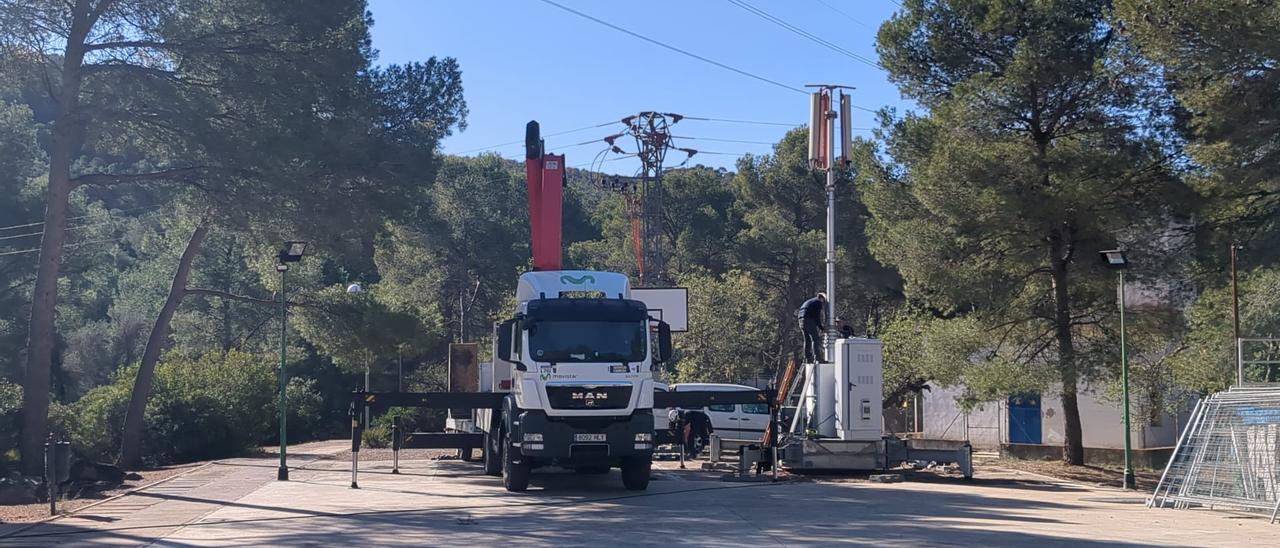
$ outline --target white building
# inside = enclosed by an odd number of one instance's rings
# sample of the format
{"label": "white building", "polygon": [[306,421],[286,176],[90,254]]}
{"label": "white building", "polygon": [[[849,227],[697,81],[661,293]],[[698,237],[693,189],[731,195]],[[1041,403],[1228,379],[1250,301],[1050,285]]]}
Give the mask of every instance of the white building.
{"label": "white building", "polygon": [[[984,402],[966,414],[957,403],[955,398],[963,392],[961,387],[943,388],[931,385],[931,390],[923,392],[921,405],[923,436],[930,439],[969,440],[976,450],[998,451],[1006,455],[1026,458],[1061,457],[1065,427],[1060,399],[1055,396],[1026,395],[1002,401]],[[1094,394],[1082,388],[1078,400],[1087,463],[1112,463],[1121,461],[1124,443],[1122,410],[1119,403],[1104,402]],[[1163,415],[1151,425],[1136,416],[1131,421],[1131,442],[1136,466],[1152,468],[1163,466],[1187,419],[1189,409],[1176,415]]]}

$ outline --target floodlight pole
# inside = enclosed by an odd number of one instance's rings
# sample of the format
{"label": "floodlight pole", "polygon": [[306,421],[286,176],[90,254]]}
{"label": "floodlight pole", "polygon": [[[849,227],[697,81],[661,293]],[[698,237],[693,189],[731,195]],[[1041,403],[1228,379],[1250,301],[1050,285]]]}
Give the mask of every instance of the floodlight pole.
{"label": "floodlight pole", "polygon": [[1124,472],[1123,485],[1124,489],[1136,489],[1136,481],[1131,462],[1130,400],[1129,389],[1129,366],[1127,357],[1125,315],[1126,302],[1125,269],[1120,269],[1119,274],[1120,322],[1120,348],[1122,367],[1123,415],[1124,439]]}
{"label": "floodlight pole", "polygon": [[1230,260],[1232,295],[1233,329],[1233,338],[1236,348],[1237,385],[1243,387],[1244,381],[1242,344],[1240,334],[1237,266],[1238,254],[1239,245],[1236,242],[1232,242],[1230,249]]}
{"label": "floodlight pole", "polygon": [[279,378],[279,454],[278,481],[289,481],[289,473],[287,465],[286,414],[287,401],[286,396],[287,379],[286,366],[287,344],[287,305],[285,280],[288,268],[287,264],[280,262],[277,266],[280,276],[280,355]]}

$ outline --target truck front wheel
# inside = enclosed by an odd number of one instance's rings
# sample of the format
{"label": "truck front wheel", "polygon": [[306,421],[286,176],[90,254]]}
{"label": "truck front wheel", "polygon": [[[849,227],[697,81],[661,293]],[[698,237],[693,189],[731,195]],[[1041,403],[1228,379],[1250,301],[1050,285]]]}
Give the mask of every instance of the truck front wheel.
{"label": "truck front wheel", "polygon": [[503,465],[502,474],[504,486],[509,492],[522,492],[527,490],[531,468],[530,461],[512,447],[510,431],[504,431],[502,437],[503,457],[502,461]]}
{"label": "truck front wheel", "polygon": [[645,457],[631,457],[623,460],[621,466],[621,473],[624,486],[627,490],[638,491],[647,489],[650,480],[652,460]]}
{"label": "truck front wheel", "polygon": [[491,430],[484,432],[483,436],[484,442],[483,452],[484,470],[485,474],[491,476],[502,476],[502,462],[501,437]]}

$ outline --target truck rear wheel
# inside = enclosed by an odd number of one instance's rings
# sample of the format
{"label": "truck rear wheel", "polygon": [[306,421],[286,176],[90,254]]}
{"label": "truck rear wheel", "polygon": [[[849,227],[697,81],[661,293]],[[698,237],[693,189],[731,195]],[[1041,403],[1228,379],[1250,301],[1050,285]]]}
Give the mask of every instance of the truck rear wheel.
{"label": "truck rear wheel", "polygon": [[650,479],[652,462],[651,459],[643,457],[632,457],[623,460],[621,467],[621,471],[624,487],[628,490],[637,491],[647,489]]}
{"label": "truck rear wheel", "polygon": [[528,459],[519,454],[511,445],[511,435],[509,431],[504,431],[502,439],[503,456],[502,460],[503,466],[502,470],[503,484],[507,491],[514,492],[522,492],[527,490],[531,469],[531,465]]}
{"label": "truck rear wheel", "polygon": [[491,431],[486,431],[483,436],[484,442],[483,452],[484,474],[491,476],[502,476],[502,462],[501,437],[496,435]]}

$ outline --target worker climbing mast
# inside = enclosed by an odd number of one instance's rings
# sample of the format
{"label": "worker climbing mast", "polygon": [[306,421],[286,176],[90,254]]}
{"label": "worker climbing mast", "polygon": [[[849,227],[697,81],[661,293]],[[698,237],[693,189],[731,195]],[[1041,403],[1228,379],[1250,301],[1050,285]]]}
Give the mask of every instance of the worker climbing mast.
{"label": "worker climbing mast", "polygon": [[854,89],[850,86],[822,84],[805,86],[820,88],[811,95],[810,124],[808,158],[812,168],[826,171],[826,194],[827,200],[826,223],[826,290],[827,326],[825,355],[829,358],[835,355],[836,326],[835,237],[835,174],[837,167],[847,167],[851,162],[851,126],[850,121],[851,97],[843,92],[839,94],[839,107],[841,156],[836,156],[835,134],[837,113],[832,108],[834,94],[840,89]]}

